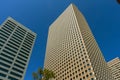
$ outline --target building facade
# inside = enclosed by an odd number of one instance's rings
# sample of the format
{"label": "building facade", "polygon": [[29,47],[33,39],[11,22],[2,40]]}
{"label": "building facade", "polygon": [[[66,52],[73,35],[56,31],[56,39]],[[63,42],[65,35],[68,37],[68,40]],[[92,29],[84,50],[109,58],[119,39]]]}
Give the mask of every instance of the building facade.
{"label": "building facade", "polygon": [[24,80],[24,78],[26,71],[30,58],[33,46],[35,41],[36,35],[35,33],[28,29],[24,26],[19,23],[13,19],[9,17],[1,26],[0,29],[0,80]]}
{"label": "building facade", "polygon": [[120,59],[118,57],[108,62],[108,65],[113,75],[116,80],[120,80]]}
{"label": "building facade", "polygon": [[105,60],[102,54],[88,25],[84,17],[83,16],[75,6],[76,5],[71,4],[57,19],[50,27],[49,30],[48,39],[47,43],[45,60],[44,67],[45,68],[52,70],[53,70],[56,76],[55,80],[114,80],[111,73],[110,74],[109,69]]}

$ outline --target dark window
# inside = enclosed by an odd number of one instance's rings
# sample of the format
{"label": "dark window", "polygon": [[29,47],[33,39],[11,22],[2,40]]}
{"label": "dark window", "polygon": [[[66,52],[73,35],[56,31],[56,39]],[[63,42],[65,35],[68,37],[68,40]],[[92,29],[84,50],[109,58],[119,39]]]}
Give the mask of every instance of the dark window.
{"label": "dark window", "polygon": [[16,56],[10,52],[6,50],[3,50],[3,52],[8,54],[14,57]]}
{"label": "dark window", "polygon": [[12,69],[15,71],[22,73],[24,72],[18,69],[13,67]]}
{"label": "dark window", "polygon": [[16,73],[12,72],[9,73],[20,78],[22,77],[22,76]]}
{"label": "dark window", "polygon": [[91,78],[91,80],[94,80],[94,78]]}
{"label": "dark window", "polygon": [[1,73],[0,72],[0,76],[5,77],[6,77],[6,75]]}
{"label": "dark window", "polygon": [[14,65],[18,67],[18,68],[25,69],[25,68],[15,63]]}
{"label": "dark window", "polygon": [[15,61],[25,66],[26,64],[18,60]]}
{"label": "dark window", "polygon": [[17,57],[17,58],[25,62],[26,62],[28,61],[18,56]]}
{"label": "dark window", "polygon": [[21,53],[19,53],[20,56],[25,58],[27,59],[29,58],[25,56]]}
{"label": "dark window", "polygon": [[10,66],[1,62],[0,61],[0,65],[4,66],[5,67],[10,68]]}
{"label": "dark window", "polygon": [[12,64],[12,62],[1,57],[0,56],[0,60],[2,60],[8,63]]}
{"label": "dark window", "polygon": [[9,71],[5,69],[0,67],[0,70],[6,72],[7,72]]}
{"label": "dark window", "polygon": [[10,52],[18,53],[16,51],[6,46],[5,48],[8,50],[12,51]]}
{"label": "dark window", "polygon": [[1,55],[6,57],[12,60],[14,59],[6,54],[2,53],[1,54]]}
{"label": "dark window", "polygon": [[13,80],[19,80],[15,78],[14,78],[10,76],[9,75],[8,79]]}

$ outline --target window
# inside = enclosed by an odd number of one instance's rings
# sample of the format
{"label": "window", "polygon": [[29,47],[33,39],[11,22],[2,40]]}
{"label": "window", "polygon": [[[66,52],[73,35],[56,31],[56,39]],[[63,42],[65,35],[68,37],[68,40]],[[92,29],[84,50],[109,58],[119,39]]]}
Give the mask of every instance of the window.
{"label": "window", "polygon": [[92,76],[92,73],[90,73],[90,76]]}
{"label": "window", "polygon": [[10,76],[9,75],[8,79],[13,80],[19,80],[15,78],[14,78]]}
{"label": "window", "polygon": [[91,78],[91,80],[94,80],[94,78]]}
{"label": "window", "polygon": [[0,65],[4,66],[5,67],[10,68],[10,66],[1,62],[0,61]]}
{"label": "window", "polygon": [[0,76],[5,77],[6,77],[6,75],[2,73],[0,73]]}
{"label": "window", "polygon": [[22,76],[16,73],[12,72],[9,73],[13,75],[21,78]]}
{"label": "window", "polygon": [[9,71],[5,69],[0,67],[0,70],[6,72],[7,72]]}
{"label": "window", "polygon": [[18,69],[13,67],[12,69],[15,71],[22,73],[24,72]]}

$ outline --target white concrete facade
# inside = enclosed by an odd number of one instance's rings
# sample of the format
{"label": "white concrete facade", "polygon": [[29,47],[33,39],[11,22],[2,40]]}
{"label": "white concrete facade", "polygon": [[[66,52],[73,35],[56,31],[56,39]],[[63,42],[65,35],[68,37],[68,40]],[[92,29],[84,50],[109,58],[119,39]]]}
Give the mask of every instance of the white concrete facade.
{"label": "white concrete facade", "polygon": [[36,37],[36,33],[33,32],[27,28],[10,17],[8,18],[7,18],[5,22],[1,25],[0,30],[0,80],[24,80],[24,78],[26,71],[30,58]]}

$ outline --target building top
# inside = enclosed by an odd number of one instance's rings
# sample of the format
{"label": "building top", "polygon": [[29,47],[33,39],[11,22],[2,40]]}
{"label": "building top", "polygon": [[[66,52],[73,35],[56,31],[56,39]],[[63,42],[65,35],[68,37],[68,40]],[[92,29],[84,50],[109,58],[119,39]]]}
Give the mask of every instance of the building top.
{"label": "building top", "polygon": [[[37,34],[31,30],[27,28],[23,25],[18,22],[11,17],[9,17],[3,22],[2,26],[4,23],[7,23],[5,22],[9,20],[15,22],[16,25],[18,25],[31,33],[36,36]],[[1,28],[1,27],[0,26],[0,28]]]}
{"label": "building top", "polygon": [[[53,26],[58,21],[59,18],[65,14],[66,14],[66,12],[68,12],[68,11],[73,11],[74,12],[74,14],[76,14],[75,12],[76,12],[77,9],[82,16],[84,15],[78,10],[78,8],[72,3],[61,14],[60,16],[57,17],[57,19],[54,21],[54,23],[52,23],[49,28],[51,28],[51,26]],[[76,15],[75,15],[76,16]]]}

